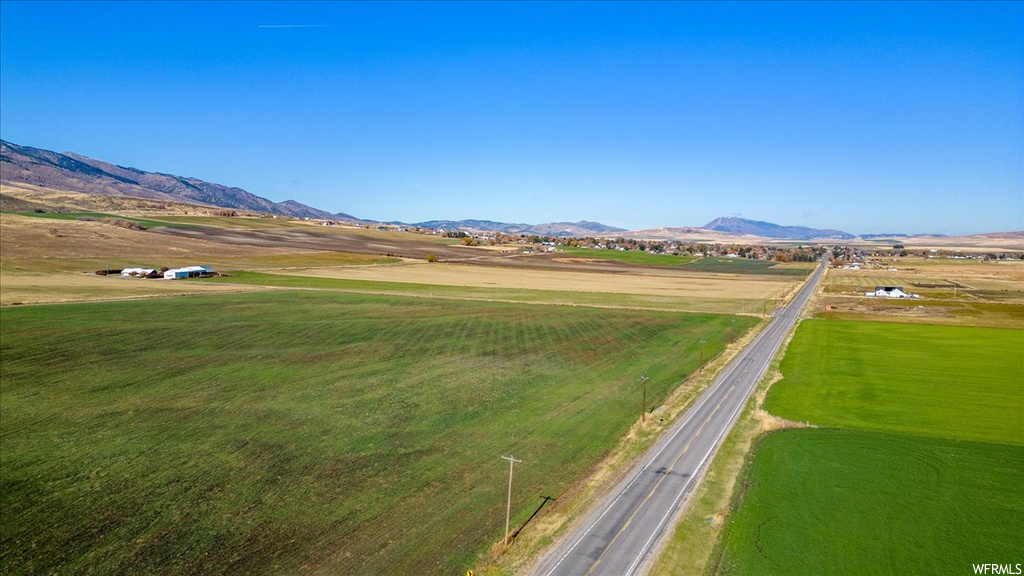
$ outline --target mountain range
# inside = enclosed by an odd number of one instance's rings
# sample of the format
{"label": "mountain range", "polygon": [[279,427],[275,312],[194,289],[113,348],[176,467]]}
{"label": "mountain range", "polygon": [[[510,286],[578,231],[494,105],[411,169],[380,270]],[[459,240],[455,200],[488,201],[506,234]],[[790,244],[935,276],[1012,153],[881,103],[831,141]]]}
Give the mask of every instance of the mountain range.
{"label": "mountain range", "polygon": [[704,225],[705,229],[734,234],[752,235],[780,239],[807,240],[820,238],[853,239],[854,235],[843,231],[830,229],[816,229],[799,226],[784,226],[768,222],[751,220],[735,217],[719,217]]}
{"label": "mountain range", "polygon": [[577,237],[622,232],[627,230],[589,221],[544,223],[535,225],[519,223],[505,223],[486,220],[433,220],[414,224],[416,226],[427,228],[463,230],[469,232],[499,232],[507,234],[528,234],[544,236],[550,236]]}
{"label": "mountain range", "polygon": [[[61,153],[16,144],[0,140],[0,183],[11,185],[22,184],[55,190],[93,194],[136,197],[171,202],[182,202],[308,218],[362,222],[371,222],[343,213],[330,213],[294,200],[275,202],[237,187],[226,186],[197,179],[121,166],[69,152]],[[648,231],[633,231],[633,236],[644,237],[643,232],[671,234],[684,229],[689,234],[702,231],[713,236],[734,235],[779,239],[806,240],[823,238],[848,240],[856,237],[852,234],[839,230],[777,225],[773,223],[733,217],[720,217],[699,228],[667,228]],[[416,223],[393,223],[420,227],[453,229],[471,232],[495,232],[549,236],[591,236],[627,233],[624,229],[588,221],[533,224],[496,222],[488,220],[434,220]]]}
{"label": "mountain range", "polygon": [[242,189],[208,182],[199,179],[146,171],[117,165],[72,153],[59,153],[0,140],[0,184],[24,184],[57,190],[93,194],[119,195],[176,202],[187,202],[211,206],[273,213],[282,215],[323,219],[357,220],[346,214],[332,214],[293,200],[277,203]]}

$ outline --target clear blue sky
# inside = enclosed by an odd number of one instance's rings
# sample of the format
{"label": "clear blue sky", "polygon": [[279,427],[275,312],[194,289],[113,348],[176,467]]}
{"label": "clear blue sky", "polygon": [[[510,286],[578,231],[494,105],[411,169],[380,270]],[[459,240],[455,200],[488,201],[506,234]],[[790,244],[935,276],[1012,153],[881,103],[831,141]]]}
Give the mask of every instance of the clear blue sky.
{"label": "clear blue sky", "polygon": [[532,223],[588,219],[628,228],[700,225],[722,214],[853,232],[967,233],[1024,230],[1024,2],[734,3],[272,3],[1,2],[0,8],[0,136],[15,143],[82,154],[142,169],[192,176],[245,189],[277,201],[289,199],[366,218],[410,221],[475,218]]}

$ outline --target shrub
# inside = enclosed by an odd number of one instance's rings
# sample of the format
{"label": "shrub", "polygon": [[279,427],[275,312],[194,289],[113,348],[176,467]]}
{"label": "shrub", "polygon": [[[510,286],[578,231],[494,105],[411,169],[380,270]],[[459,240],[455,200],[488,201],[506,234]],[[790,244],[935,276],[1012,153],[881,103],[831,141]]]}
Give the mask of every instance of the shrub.
{"label": "shrub", "polygon": [[104,220],[104,221],[112,225],[128,229],[139,230],[146,230],[146,228],[140,224],[136,222],[119,218],[108,218]]}

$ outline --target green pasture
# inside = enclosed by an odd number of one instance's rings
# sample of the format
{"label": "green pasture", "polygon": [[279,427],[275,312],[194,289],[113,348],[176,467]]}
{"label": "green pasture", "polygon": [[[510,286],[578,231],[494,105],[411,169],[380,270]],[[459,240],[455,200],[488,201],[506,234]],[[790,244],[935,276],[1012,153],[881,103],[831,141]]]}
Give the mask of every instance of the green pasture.
{"label": "green pasture", "polygon": [[653,254],[638,250],[614,250],[571,247],[565,246],[558,249],[559,254],[568,256],[611,260],[639,265],[680,267],[684,270],[696,270],[714,273],[779,275],[786,276],[807,276],[814,270],[816,263],[800,264],[782,264],[772,261],[717,257],[699,258],[687,255]]}
{"label": "green pasture", "polygon": [[758,260],[753,260],[742,258],[709,257],[696,259],[689,263],[686,268],[707,272],[737,274],[755,274],[793,276],[807,276],[814,271],[817,263],[796,264],[788,263],[784,265],[774,261]]}
{"label": "green pasture", "polygon": [[0,572],[5,574],[200,573],[463,574],[503,532],[508,453],[524,461],[516,469],[512,525],[521,525],[548,496],[557,498],[603,456],[638,418],[641,373],[649,373],[648,402],[653,407],[697,367],[700,338],[712,356],[757,322],[745,317],[475,302],[302,291],[277,291],[252,294],[2,309],[0,328],[0,542]]}
{"label": "green pasture", "polygon": [[723,542],[710,571],[715,574],[758,575],[781,574],[847,575],[852,574],[973,574],[972,563],[1021,563],[1021,528],[1024,524],[1024,447],[872,432],[809,429],[778,432],[762,438],[755,454],[738,483],[737,508],[727,520]]}
{"label": "green pasture", "polygon": [[781,364],[782,380],[773,385],[765,401],[765,410],[787,419],[830,427],[899,432],[931,436],[1024,445],[1024,330],[828,320],[806,320],[800,325]]}
{"label": "green pasture", "polygon": [[694,256],[665,254],[654,254],[638,250],[615,250],[582,248],[565,246],[557,248],[559,253],[567,256],[611,260],[641,265],[660,266],[682,266],[695,260]]}
{"label": "green pasture", "polygon": [[773,414],[826,428],[781,431],[762,438],[737,485],[733,508],[720,541],[712,574],[823,574],[972,573],[972,563],[1018,563],[1024,516],[1024,330],[829,320],[805,320],[799,327],[780,365],[783,379],[772,386],[763,407]]}

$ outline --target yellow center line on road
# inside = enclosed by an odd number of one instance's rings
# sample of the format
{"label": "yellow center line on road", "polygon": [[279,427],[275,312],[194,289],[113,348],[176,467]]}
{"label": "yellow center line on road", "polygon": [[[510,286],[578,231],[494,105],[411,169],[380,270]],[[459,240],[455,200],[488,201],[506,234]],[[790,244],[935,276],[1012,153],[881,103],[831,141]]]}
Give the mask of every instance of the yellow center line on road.
{"label": "yellow center line on road", "polygon": [[688,451],[692,444],[704,428],[721,407],[734,389],[736,385],[732,385],[714,409],[691,437],[678,456],[640,504],[636,508],[627,520],[601,553],[596,561],[588,570],[585,575],[589,576],[598,567],[607,551],[612,547],[615,542],[628,527],[639,512],[644,506],[653,496],[662,483],[672,472],[675,466]]}

